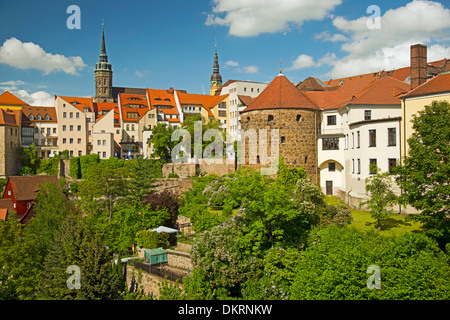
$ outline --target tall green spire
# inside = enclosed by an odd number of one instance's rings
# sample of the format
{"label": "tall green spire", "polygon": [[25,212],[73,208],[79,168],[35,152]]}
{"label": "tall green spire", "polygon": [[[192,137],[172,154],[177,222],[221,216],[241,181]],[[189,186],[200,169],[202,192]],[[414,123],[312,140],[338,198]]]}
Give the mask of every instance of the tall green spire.
{"label": "tall green spire", "polygon": [[222,84],[222,78],[219,72],[219,67],[217,49],[217,40],[215,43],[215,50],[213,68],[213,73],[210,80],[211,85],[215,84],[219,86],[223,85]]}
{"label": "tall green spire", "polygon": [[102,38],[101,49],[100,58],[100,62],[107,62],[108,60],[106,52],[105,38],[104,35],[104,23],[102,19]]}

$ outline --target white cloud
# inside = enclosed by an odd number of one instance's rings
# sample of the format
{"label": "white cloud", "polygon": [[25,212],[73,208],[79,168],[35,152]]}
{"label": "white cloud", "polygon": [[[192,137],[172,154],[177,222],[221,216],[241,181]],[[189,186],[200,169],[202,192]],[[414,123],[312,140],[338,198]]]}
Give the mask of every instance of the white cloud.
{"label": "white cloud", "polygon": [[305,20],[321,20],[327,16],[336,6],[341,4],[343,0],[304,0],[302,1],[290,0],[214,0],[213,13],[209,13],[205,25],[221,25],[229,27],[229,34],[243,37],[256,36],[262,33],[270,33],[285,32],[290,30],[292,26],[300,28]]}
{"label": "white cloud", "polygon": [[240,66],[239,65],[239,63],[235,61],[231,60],[230,60],[226,62],[225,61],[225,66],[236,67]]}
{"label": "white cloud", "polygon": [[319,66],[317,62],[314,61],[313,57],[305,54],[301,54],[293,61],[291,67],[285,69],[288,71],[304,69],[307,68],[315,67]]}
{"label": "white cloud", "polygon": [[256,66],[252,65],[251,66],[247,66],[243,68],[243,73],[248,73],[253,74],[258,72],[259,70],[260,69]]}
{"label": "white cloud", "polygon": [[26,84],[25,83],[25,82],[21,80],[9,80],[11,81],[1,82],[0,85],[0,89],[7,91],[10,91],[17,90],[19,86]]}
{"label": "white cloud", "polygon": [[323,31],[323,32],[319,34],[315,34],[314,37],[316,39],[324,41],[337,42],[344,41],[348,41],[348,38],[342,34],[335,34],[331,35],[328,31]]}
{"label": "white cloud", "polygon": [[14,38],[7,39],[0,48],[0,63],[9,65],[15,68],[26,70],[27,69],[37,69],[43,71],[45,76],[46,75],[53,72],[57,72],[61,71],[72,75],[76,75],[86,66],[81,57],[77,56],[69,57],[65,57],[64,55],[48,53],[38,45],[31,42],[23,42],[13,37]]}
{"label": "white cloud", "polygon": [[[328,64],[332,66],[332,70],[325,75],[332,78],[336,78],[384,70],[389,70],[409,66],[410,62],[410,45],[418,43],[428,44],[428,62],[450,57],[450,47],[444,44],[449,41],[448,35],[450,30],[450,9],[444,7],[442,3],[425,0],[414,0],[401,7],[381,12],[380,29],[369,29],[367,23],[369,16],[364,16],[354,20],[348,20],[343,17],[333,17],[333,24],[340,33],[336,34],[345,34],[346,40],[342,38],[344,42],[341,47],[342,51],[347,53],[343,58],[339,59],[334,58],[317,62],[315,66],[323,64]],[[316,39],[331,41],[337,35],[331,35],[327,32],[314,35]]]}
{"label": "white cloud", "polygon": [[30,94],[25,90],[21,89],[23,90],[13,91],[12,93],[22,100],[33,106],[54,106],[54,96],[46,92],[42,91],[38,91]]}
{"label": "white cloud", "polygon": [[143,70],[145,71],[140,72],[142,71],[135,71],[135,75],[141,78],[145,76],[148,72],[148,70]]}

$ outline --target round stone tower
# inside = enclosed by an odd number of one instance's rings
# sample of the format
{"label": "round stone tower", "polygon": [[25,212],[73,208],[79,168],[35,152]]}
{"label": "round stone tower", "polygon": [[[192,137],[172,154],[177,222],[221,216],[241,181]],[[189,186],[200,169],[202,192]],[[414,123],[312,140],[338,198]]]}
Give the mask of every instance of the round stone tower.
{"label": "round stone tower", "polygon": [[[245,150],[241,150],[245,156],[245,163],[251,163],[250,158],[251,154],[250,149],[254,148],[255,144],[252,145],[252,137],[248,134],[253,128],[257,135],[257,162],[261,153],[270,154],[271,146],[271,134],[273,129],[278,129],[279,137],[279,156],[283,157],[284,163],[291,167],[297,167],[301,166],[305,168],[306,172],[313,182],[318,182],[317,155],[317,137],[319,129],[320,119],[319,108],[300,91],[281,72],[266,88],[246,109],[241,112],[241,125],[242,129],[241,136],[245,140]],[[259,134],[261,129],[267,130],[267,151],[260,149],[266,146],[260,146],[260,138]]]}

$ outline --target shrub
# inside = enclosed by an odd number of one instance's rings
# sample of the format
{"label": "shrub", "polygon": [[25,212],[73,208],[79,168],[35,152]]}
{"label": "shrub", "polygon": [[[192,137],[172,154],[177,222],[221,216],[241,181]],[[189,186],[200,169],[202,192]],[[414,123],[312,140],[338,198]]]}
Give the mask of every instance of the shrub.
{"label": "shrub", "polygon": [[170,173],[168,176],[168,178],[179,178],[178,174],[174,173]]}
{"label": "shrub", "polygon": [[73,182],[69,184],[70,191],[75,193],[78,192],[79,188],[79,184],[77,182]]}
{"label": "shrub", "polygon": [[169,235],[166,233],[159,233],[155,231],[143,230],[142,230],[136,233],[136,241],[138,246],[142,248],[151,249],[157,248],[160,247],[167,247],[169,243],[168,241]]}
{"label": "shrub", "polygon": [[91,165],[99,162],[99,158],[97,154],[87,154],[89,155],[84,155],[80,157],[80,168],[81,178],[86,178],[88,170]]}
{"label": "shrub", "polygon": [[[296,270],[296,277],[291,289],[291,299],[350,299],[354,300],[365,299],[409,300],[422,299],[450,299],[450,287],[448,257],[440,250],[435,242],[422,234],[405,233],[401,236],[383,236],[376,232],[363,232],[347,227],[342,228],[332,225],[323,229],[317,229],[310,233],[309,244]],[[381,273],[381,289],[368,289],[367,284],[368,279],[374,272],[367,274],[367,268],[372,265],[379,266]]]}
{"label": "shrub", "polygon": [[70,168],[69,172],[70,176],[71,177],[75,179],[80,179],[81,177],[81,176],[80,157],[75,157],[70,159]]}

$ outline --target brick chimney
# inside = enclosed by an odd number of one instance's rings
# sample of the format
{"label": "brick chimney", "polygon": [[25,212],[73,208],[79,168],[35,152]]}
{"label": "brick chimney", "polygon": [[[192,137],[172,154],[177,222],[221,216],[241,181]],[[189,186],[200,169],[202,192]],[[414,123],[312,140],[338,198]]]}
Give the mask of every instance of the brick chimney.
{"label": "brick chimney", "polygon": [[410,61],[410,76],[411,90],[423,83],[427,81],[427,46],[422,44],[416,44],[411,46]]}

